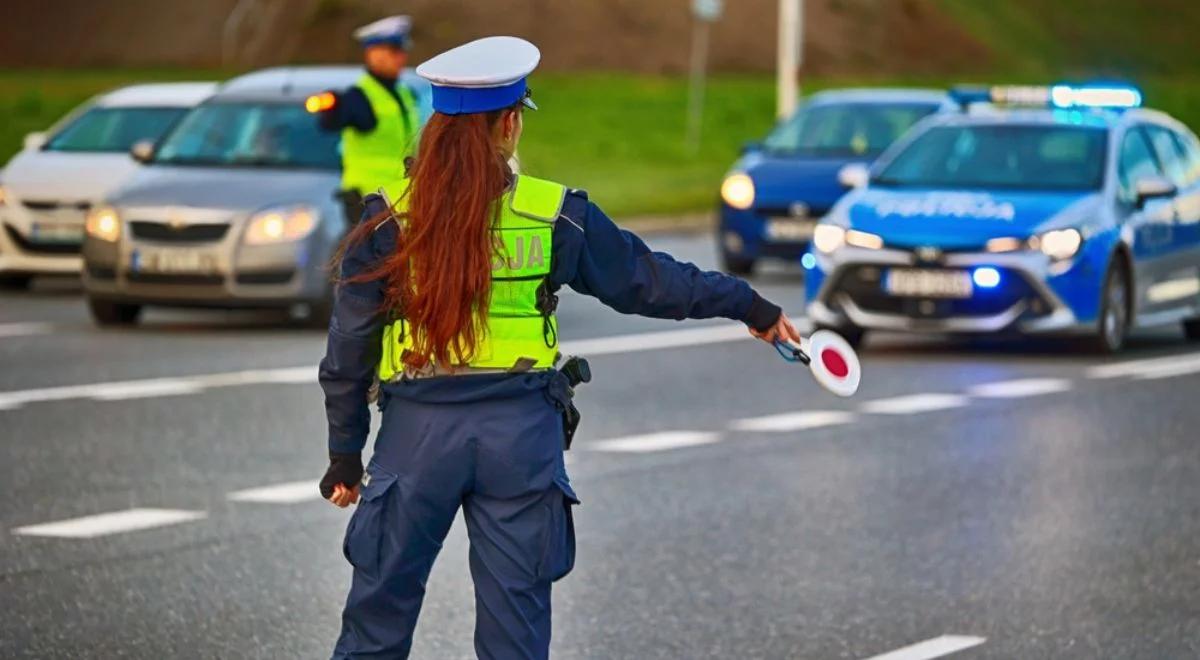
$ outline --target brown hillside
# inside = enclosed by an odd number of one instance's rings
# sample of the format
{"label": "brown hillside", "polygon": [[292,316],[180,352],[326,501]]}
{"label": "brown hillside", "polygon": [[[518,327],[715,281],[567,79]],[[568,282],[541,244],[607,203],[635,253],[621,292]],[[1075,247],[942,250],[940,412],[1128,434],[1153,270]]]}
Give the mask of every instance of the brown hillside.
{"label": "brown hillside", "polygon": [[[686,67],[692,23],[687,0],[244,0],[249,8],[234,40],[232,67],[241,68],[291,62],[353,61],[357,54],[348,32],[355,26],[389,13],[405,12],[414,16],[417,59],[478,36],[508,33],[528,38],[542,46],[546,68],[679,72]],[[5,20],[0,22],[0,66],[221,66],[223,25],[240,0],[43,0],[33,3],[7,3]],[[977,69],[989,59],[989,51],[941,13],[933,0],[806,0],[805,69],[810,73],[950,73]],[[774,68],[777,0],[726,0],[726,14],[713,31],[712,66],[721,71],[765,71]]]}

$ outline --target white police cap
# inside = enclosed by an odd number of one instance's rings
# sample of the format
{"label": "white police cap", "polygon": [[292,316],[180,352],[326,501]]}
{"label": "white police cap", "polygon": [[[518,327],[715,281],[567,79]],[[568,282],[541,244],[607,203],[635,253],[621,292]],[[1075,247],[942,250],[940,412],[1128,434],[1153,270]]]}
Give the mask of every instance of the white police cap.
{"label": "white police cap", "polygon": [[540,60],[540,50],[527,40],[509,36],[496,36],[476,40],[442,53],[418,66],[415,72],[432,83],[432,101],[434,110],[444,114],[460,114],[486,112],[505,108],[519,102],[532,109],[537,108],[529,96],[527,77],[537,66]]}
{"label": "white police cap", "polygon": [[407,47],[412,23],[410,17],[406,15],[397,15],[381,19],[356,29],[353,33],[354,38],[360,42],[363,47],[382,44],[392,44],[403,48]]}

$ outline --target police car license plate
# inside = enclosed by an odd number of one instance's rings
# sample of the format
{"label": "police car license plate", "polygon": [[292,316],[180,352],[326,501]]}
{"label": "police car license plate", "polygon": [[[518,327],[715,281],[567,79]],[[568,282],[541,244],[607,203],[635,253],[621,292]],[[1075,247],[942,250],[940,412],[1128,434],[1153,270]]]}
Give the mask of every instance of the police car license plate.
{"label": "police car license plate", "polygon": [[974,292],[970,272],[957,270],[915,269],[890,269],[887,274],[884,285],[887,293],[896,296],[942,298],[970,298]]}
{"label": "police car license plate", "polygon": [[184,249],[140,249],[134,251],[131,256],[132,271],[139,272],[169,274],[211,274],[217,272],[217,260],[216,255],[204,251]]}
{"label": "police car license plate", "polygon": [[809,241],[813,234],[816,222],[815,220],[776,219],[769,220],[766,226],[766,237],[773,241]]}

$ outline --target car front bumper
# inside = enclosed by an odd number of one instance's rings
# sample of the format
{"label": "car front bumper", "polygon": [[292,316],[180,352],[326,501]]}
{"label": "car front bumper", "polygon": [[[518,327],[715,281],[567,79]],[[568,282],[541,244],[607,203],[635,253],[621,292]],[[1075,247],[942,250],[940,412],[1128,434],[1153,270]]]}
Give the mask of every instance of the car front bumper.
{"label": "car front bumper", "polygon": [[[78,275],[82,267],[80,240],[45,240],[35,237],[31,229],[35,221],[33,217],[22,209],[16,210],[11,205],[0,212],[0,274],[36,275],[45,274]],[[83,221],[81,213],[78,219],[78,232],[82,235]]]}
{"label": "car front bumper", "polygon": [[[888,248],[871,250],[846,246],[831,255],[817,255],[816,264],[806,279],[809,318],[818,325],[909,332],[948,333],[1068,333],[1086,331],[1094,326],[1103,272],[1084,254],[1072,261],[1053,263],[1039,252],[1024,251],[1007,253],[953,252],[922,259],[915,250]],[[970,299],[952,300],[919,296],[903,297],[886,294],[883,282],[889,268],[905,268],[970,271],[980,267],[995,268],[1001,275],[1000,285],[988,291],[975,286]]]}
{"label": "car front bumper", "polygon": [[[128,303],[189,307],[250,308],[285,307],[297,303],[317,303],[326,299],[330,291],[328,264],[333,245],[323,241],[319,231],[297,242],[255,246],[243,245],[235,226],[218,240],[181,242],[143,239],[125,235],[117,242],[104,242],[91,237],[85,238],[83,280],[85,289],[90,297]],[[189,267],[164,268],[172,259]]]}
{"label": "car front bumper", "polygon": [[816,217],[797,217],[790,215],[786,209],[775,210],[755,208],[740,211],[723,203],[720,207],[720,220],[718,232],[718,239],[724,252],[733,257],[752,261],[761,258],[774,258],[794,261],[800,258],[807,249],[816,223]]}

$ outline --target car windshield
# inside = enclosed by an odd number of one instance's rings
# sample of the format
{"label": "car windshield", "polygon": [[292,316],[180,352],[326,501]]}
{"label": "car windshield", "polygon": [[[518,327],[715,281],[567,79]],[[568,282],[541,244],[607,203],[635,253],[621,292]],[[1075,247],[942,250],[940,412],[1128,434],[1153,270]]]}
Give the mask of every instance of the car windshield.
{"label": "car windshield", "polygon": [[67,152],[127,152],[137,141],[148,140],[156,141],[186,112],[186,108],[148,107],[94,107],[81,114],[51,137],[45,145],[44,150]]}
{"label": "car windshield", "polygon": [[890,161],[872,182],[881,186],[968,189],[1095,190],[1102,184],[1106,152],[1107,131],[1099,127],[1040,125],[968,125],[933,127],[918,136]]}
{"label": "car windshield", "polygon": [[874,156],[886,148],[916,122],[935,111],[938,105],[926,103],[824,103],[807,106],[777,128],[764,140],[764,147],[770,152],[836,156]]}
{"label": "car windshield", "polygon": [[205,103],[191,111],[165,139],[156,154],[154,161],[158,163],[189,165],[336,169],[341,166],[338,151],[338,134],[319,130],[315,118],[298,103],[258,102]]}

